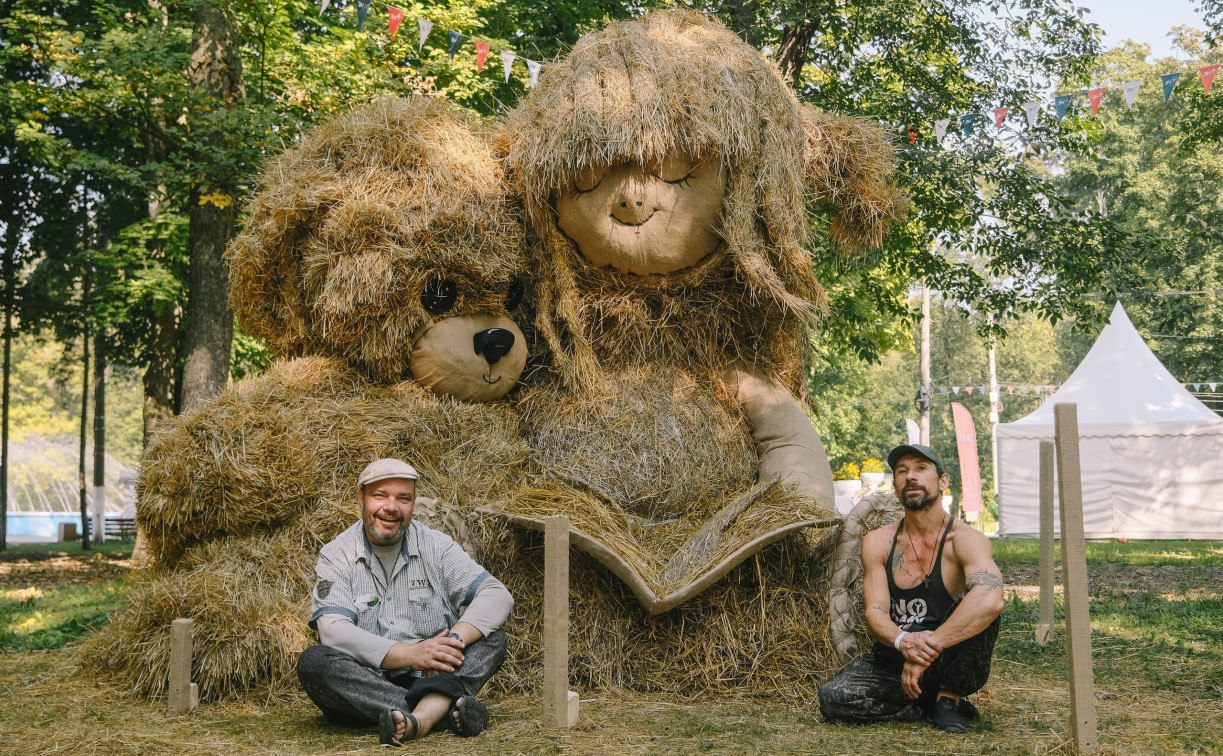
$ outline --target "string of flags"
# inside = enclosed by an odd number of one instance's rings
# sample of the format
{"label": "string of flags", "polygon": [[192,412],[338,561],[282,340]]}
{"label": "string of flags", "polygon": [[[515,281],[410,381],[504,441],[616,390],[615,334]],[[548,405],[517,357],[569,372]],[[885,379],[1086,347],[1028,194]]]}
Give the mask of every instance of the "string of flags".
{"label": "string of flags", "polygon": [[[1054,108],[1058,122],[1064,119],[1077,94],[1067,94],[1054,97]],[[1181,78],[1181,72],[1161,75],[1164,103],[1168,102]],[[1042,105],[1039,100],[1021,104],[1029,129],[1036,126]],[[959,116],[959,128],[965,136],[972,136],[976,130],[979,113],[971,112]],[[1097,115],[1108,87],[1091,88],[1086,93],[1093,117]],[[1127,107],[1132,110],[1142,80],[1123,82],[1122,91]],[[1201,67],[1198,72],[1206,93],[1209,94],[1220,64]],[[996,131],[1001,131],[1007,117],[1012,111],[1012,107],[999,107],[992,111]],[[936,140],[941,143],[953,120],[948,118],[935,121]],[[910,127],[908,134],[910,144],[916,144],[917,132]]]}
{"label": "string of flags", "polygon": [[[464,38],[471,39],[476,45],[477,74],[481,74],[485,61],[491,50],[491,45],[454,30],[447,30],[449,58],[452,62]],[[530,89],[538,84],[538,77],[542,67],[541,63],[518,55],[508,50],[499,50],[502,62],[505,81],[509,83],[513,62],[517,59],[522,59],[528,70]],[[388,3],[378,0],[378,4],[386,7],[388,12],[388,31],[391,39],[394,39],[405,16],[403,10]],[[435,26],[434,22],[422,17],[417,17],[419,30],[418,45],[418,52],[422,51],[424,43]],[[357,31],[362,30],[373,0],[356,0],[357,20]],[[332,0],[322,0],[321,5],[320,16],[326,12]]]}
{"label": "string of flags", "polygon": [[[1012,385],[1004,384],[998,386],[999,392],[1012,395],[1018,392],[1022,395],[1026,395],[1030,391],[1035,394],[1053,394],[1060,387],[1056,385]],[[962,391],[971,396],[975,392],[982,394],[988,394],[990,388],[986,385],[978,386],[935,386],[941,394],[951,393],[957,395]],[[1182,388],[1190,389],[1194,392],[1201,393],[1206,386],[1212,394],[1216,392],[1223,381],[1214,382],[1192,382],[1180,383]]]}

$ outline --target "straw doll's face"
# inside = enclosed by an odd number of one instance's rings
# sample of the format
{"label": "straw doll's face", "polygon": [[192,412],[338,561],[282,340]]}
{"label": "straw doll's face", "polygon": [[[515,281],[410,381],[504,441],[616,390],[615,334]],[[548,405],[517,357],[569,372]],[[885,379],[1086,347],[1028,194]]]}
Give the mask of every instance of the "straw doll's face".
{"label": "straw doll's face", "polygon": [[640,275],[665,274],[693,266],[718,248],[722,241],[719,221],[726,191],[726,172],[719,158],[702,159],[681,153],[650,165],[628,162],[585,171],[569,186],[560,188],[553,194],[558,226],[592,265]]}

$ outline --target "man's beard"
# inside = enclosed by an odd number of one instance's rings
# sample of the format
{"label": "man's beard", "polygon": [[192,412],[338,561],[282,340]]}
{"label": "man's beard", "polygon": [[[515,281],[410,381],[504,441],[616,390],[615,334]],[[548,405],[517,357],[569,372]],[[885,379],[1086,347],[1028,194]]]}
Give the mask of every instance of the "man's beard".
{"label": "man's beard", "polygon": [[925,492],[919,489],[902,492],[900,499],[902,504],[907,511],[916,512],[924,511],[932,506],[932,505],[942,497],[933,494],[929,495],[924,495],[922,498],[911,503],[909,494],[920,492],[924,494]]}

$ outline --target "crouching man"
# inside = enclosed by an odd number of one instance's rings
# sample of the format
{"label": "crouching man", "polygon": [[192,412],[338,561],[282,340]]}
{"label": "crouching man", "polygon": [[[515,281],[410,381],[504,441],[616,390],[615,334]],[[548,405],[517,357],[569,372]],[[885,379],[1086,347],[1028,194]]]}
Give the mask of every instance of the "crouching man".
{"label": "crouching man", "polygon": [[820,710],[826,720],[859,723],[927,718],[942,732],[963,733],[979,713],[966,697],[982,688],[988,677],[1003,604],[1003,582],[987,537],[948,515],[937,504],[949,480],[934,449],[919,445],[902,445],[892,450],[887,459],[894,473],[895,492],[906,510],[902,521],[866,533],[861,546],[866,623],[877,641],[870,652],[853,661],[819,689]]}
{"label": "crouching man", "polygon": [[[377,724],[382,744],[397,746],[436,730],[451,730],[464,737],[478,734],[487,726],[488,709],[474,696],[500,667],[506,655],[506,637],[499,628],[512,611],[513,599],[506,587],[475,562],[449,536],[412,521],[417,473],[411,465],[396,459],[381,459],[368,465],[357,480],[362,519],[322,548],[317,564],[310,626],[318,631],[322,642],[303,651],[296,669],[305,691],[330,722],[349,724]],[[460,620],[458,608],[467,607]]]}

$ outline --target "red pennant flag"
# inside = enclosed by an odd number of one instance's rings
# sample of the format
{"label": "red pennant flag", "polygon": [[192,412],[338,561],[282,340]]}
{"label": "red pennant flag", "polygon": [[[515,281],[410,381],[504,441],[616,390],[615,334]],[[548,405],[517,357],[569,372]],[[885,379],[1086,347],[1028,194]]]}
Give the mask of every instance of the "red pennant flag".
{"label": "red pennant flag", "polygon": [[1015,386],[1007,386],[1007,393],[1009,394],[1013,394]]}
{"label": "red pennant flag", "polygon": [[389,18],[389,28],[390,38],[394,39],[395,35],[404,16],[404,11],[392,6],[388,6]]}
{"label": "red pennant flag", "polygon": [[996,129],[1000,131],[1001,130],[1003,121],[1011,109],[1010,107],[1001,107],[1003,108],[998,108],[993,111],[995,119]]}
{"label": "red pennant flag", "polygon": [[970,386],[965,388],[968,394],[972,394],[974,390],[975,387]]}
{"label": "red pennant flag", "polygon": [[1093,116],[1095,116],[1102,101],[1103,94],[1106,90],[1105,87],[1089,90],[1088,94]]}
{"label": "red pennant flag", "polygon": [[482,68],[486,58],[489,53],[490,49],[489,45],[476,40],[475,45],[477,52],[477,69],[478,73],[482,73]]}
{"label": "red pennant flag", "polygon": [[1209,94],[1215,76],[1220,66],[1218,63],[1213,65],[1204,67],[1199,70],[1204,86],[1206,94]]}

